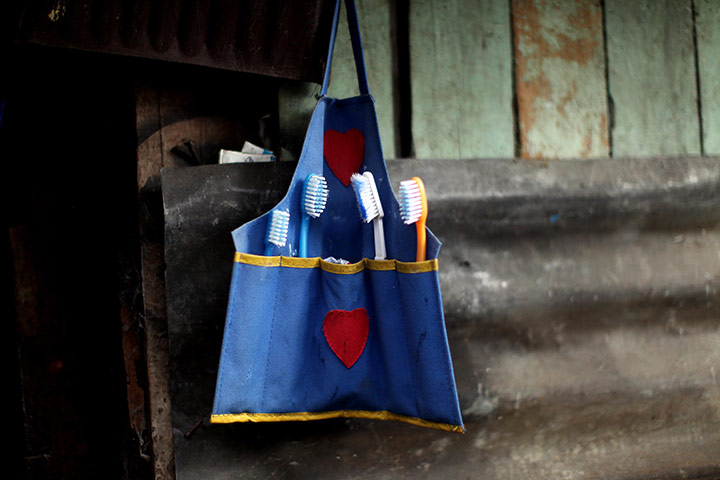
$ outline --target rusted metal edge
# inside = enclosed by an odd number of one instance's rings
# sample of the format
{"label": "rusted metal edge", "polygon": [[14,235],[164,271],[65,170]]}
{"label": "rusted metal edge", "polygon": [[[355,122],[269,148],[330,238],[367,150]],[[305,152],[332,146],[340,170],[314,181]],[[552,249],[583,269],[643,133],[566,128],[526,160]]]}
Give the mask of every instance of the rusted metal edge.
{"label": "rusted metal edge", "polygon": [[281,2],[266,0],[239,2],[230,0],[190,2],[179,0],[157,0],[146,2],[127,0],[114,0],[106,2],[86,2],[29,0],[19,20],[19,30],[16,40],[25,43],[156,59],[300,80],[320,82],[323,71],[334,3],[328,0]]}

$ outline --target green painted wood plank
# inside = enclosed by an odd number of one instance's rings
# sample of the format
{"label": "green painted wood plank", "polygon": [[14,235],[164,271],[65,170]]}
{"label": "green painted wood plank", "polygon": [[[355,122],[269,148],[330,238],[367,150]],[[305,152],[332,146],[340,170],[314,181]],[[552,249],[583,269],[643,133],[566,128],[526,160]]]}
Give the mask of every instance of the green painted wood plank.
{"label": "green painted wood plank", "polygon": [[[356,5],[363,44],[370,92],[375,100],[382,144],[384,153],[387,158],[396,158],[392,70],[393,66],[390,30],[390,0],[356,0]],[[297,82],[286,82],[279,90],[279,115],[281,134],[284,146],[299,155],[300,150],[297,146],[297,137],[303,138],[311,114],[316,102],[314,95],[319,92],[319,87],[308,83],[301,85]],[[343,1],[332,67],[330,88],[328,94],[333,97],[344,98],[358,95],[357,80],[349,33],[346,21],[344,2]]]}
{"label": "green painted wood plank", "polygon": [[703,138],[704,154],[709,155],[720,155],[720,3],[716,0],[695,0],[697,45],[698,51],[698,65],[700,78],[701,106],[703,126]]}
{"label": "green painted wood plank", "polygon": [[700,154],[700,142],[691,0],[668,0],[664,1],[644,0],[605,0],[608,62],[609,91],[614,103],[614,127],[612,133],[613,156],[641,156],[691,154]]}
{"label": "green painted wood plank", "polygon": [[510,36],[510,21],[509,6],[507,0],[413,0],[410,4],[410,48],[412,103],[412,131],[415,153],[418,158],[447,158],[512,157],[514,153],[514,125],[512,107],[512,42]]}
{"label": "green painted wood plank", "polygon": [[599,0],[579,2],[575,0],[512,0],[515,43],[516,86],[520,135],[520,153],[522,158],[580,158],[605,157],[609,155],[608,111],[605,75],[605,59],[603,41],[602,8]]}

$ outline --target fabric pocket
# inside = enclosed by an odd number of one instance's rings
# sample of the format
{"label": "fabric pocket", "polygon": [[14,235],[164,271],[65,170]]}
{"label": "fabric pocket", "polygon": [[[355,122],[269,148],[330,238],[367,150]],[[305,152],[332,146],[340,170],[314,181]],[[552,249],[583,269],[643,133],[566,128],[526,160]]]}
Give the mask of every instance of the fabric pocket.
{"label": "fabric pocket", "polygon": [[437,353],[448,350],[437,287],[437,260],[408,264],[392,260],[378,261],[366,259],[354,264],[342,265],[325,262],[318,258],[271,257],[237,254],[223,344],[212,421],[218,423],[253,421],[302,420],[337,417],[352,417],[394,419],[445,430],[462,431],[449,356]]}

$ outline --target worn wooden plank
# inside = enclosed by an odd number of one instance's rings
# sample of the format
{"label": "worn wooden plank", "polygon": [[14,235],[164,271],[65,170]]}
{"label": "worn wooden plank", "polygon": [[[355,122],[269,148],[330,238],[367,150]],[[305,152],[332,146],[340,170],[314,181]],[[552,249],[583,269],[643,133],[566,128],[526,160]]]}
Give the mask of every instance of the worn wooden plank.
{"label": "worn wooden plank", "polygon": [[703,135],[703,150],[706,155],[715,155],[720,154],[720,3],[715,0],[695,0],[696,18],[696,28],[698,56],[698,67],[699,71]]}
{"label": "worn wooden plank", "polygon": [[512,60],[509,5],[505,0],[418,0],[410,3],[410,49],[412,92],[412,133],[416,157],[424,158],[510,157],[514,155],[513,115],[512,110]]}
{"label": "worn wooden plank", "polygon": [[159,191],[159,177],[161,168],[168,165],[170,160],[166,154],[167,149],[162,136],[163,114],[161,89],[145,83],[138,83],[135,89],[136,103],[136,129],[138,133],[137,166],[137,176],[140,212],[141,260],[142,287],[148,385],[148,399],[151,430],[154,476],[158,480],[174,480],[175,476],[171,409],[170,404],[170,386],[166,307],[165,303],[163,246],[162,233],[158,237],[157,230],[162,224],[162,212],[152,207],[160,204]]}
{"label": "worn wooden plank", "polygon": [[599,0],[580,2],[572,0],[513,0],[513,16],[518,114],[520,134],[520,153],[523,158],[577,158],[604,157],[609,155],[608,112],[605,78],[605,59],[603,41],[602,6]]}
{"label": "worn wooden plank", "polygon": [[700,142],[691,0],[643,1],[605,0],[608,61],[609,90],[614,106],[614,125],[612,133],[612,154],[618,156],[643,156],[700,153]]}
{"label": "worn wooden plank", "polygon": [[[219,71],[202,71],[186,67],[147,71],[136,81],[135,100],[137,151],[137,180],[139,209],[142,288],[142,310],[146,350],[148,386],[148,410],[150,418],[155,479],[170,480],[183,476],[175,462],[176,447],[174,433],[185,416],[192,416],[194,424],[210,412],[185,409],[177,392],[190,393],[185,387],[183,366],[177,364],[180,346],[169,342],[171,325],[184,322],[167,309],[167,297],[172,294],[166,287],[165,241],[166,237],[160,175],[161,169],[194,162],[203,164],[217,162],[219,148],[239,150],[245,140],[271,148],[275,137],[271,118],[276,108],[277,84],[261,77],[238,76]],[[212,204],[203,203],[208,215],[215,215]],[[225,242],[231,242],[230,230],[238,224],[224,231]],[[216,303],[217,308],[224,309],[226,304],[222,300]],[[180,149],[191,142],[193,147],[187,151]],[[127,354],[134,346],[130,343],[125,345]]]}
{"label": "worn wooden plank", "polygon": [[[381,139],[385,156],[392,159],[396,156],[394,111],[393,106],[393,62],[391,36],[390,32],[391,4],[390,0],[357,0],[356,5],[363,46],[370,92],[375,100]],[[280,87],[278,101],[280,128],[283,145],[295,155],[299,155],[311,113],[316,103],[315,95],[320,91],[316,84],[297,82],[286,82]],[[343,2],[335,47],[329,96],[339,98],[353,97],[359,94],[353,57]]]}
{"label": "worn wooden plank", "polygon": [[[147,365],[149,410],[155,479],[173,480],[175,476],[171,398],[171,378],[167,310],[166,306],[163,213],[160,186],[160,172],[162,168],[175,166],[178,158],[172,151],[176,146],[188,140],[192,141],[202,162],[209,162],[217,158],[218,148],[240,149],[244,140],[249,135],[247,126],[261,116],[258,106],[252,102],[228,95],[230,82],[228,77],[217,76],[197,81],[207,85],[212,84],[217,90],[211,93],[199,86],[196,92],[185,85],[186,80],[168,82],[162,87],[138,81],[135,91],[136,128],[138,140],[137,155],[137,178],[140,209],[141,259],[144,328]],[[267,97],[267,91],[250,84],[247,91],[254,91],[258,105]],[[208,111],[223,113],[223,104],[233,114],[206,116],[197,113]],[[130,341],[124,344],[126,357],[132,356],[134,347]],[[132,411],[133,398],[129,398],[129,406]]]}

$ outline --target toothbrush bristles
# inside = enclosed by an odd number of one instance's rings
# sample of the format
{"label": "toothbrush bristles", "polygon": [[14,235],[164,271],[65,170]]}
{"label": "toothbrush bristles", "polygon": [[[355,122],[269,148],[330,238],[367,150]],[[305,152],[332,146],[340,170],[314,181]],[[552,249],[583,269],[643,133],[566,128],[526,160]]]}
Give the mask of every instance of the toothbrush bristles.
{"label": "toothbrush bristles", "polygon": [[326,179],[322,176],[313,174],[308,178],[305,192],[304,205],[305,212],[310,216],[317,218],[323,213],[328,199],[328,189]]}
{"label": "toothbrush bristles", "polygon": [[415,180],[407,180],[401,182],[399,189],[400,202],[400,214],[402,219],[405,224],[411,224],[417,222],[420,218],[422,214],[422,198],[419,186]]}
{"label": "toothbrush bristles", "polygon": [[351,176],[351,181],[357,200],[358,207],[362,220],[367,223],[371,222],[374,219],[380,214],[377,202],[370,183],[370,179],[363,175],[356,173]]}
{"label": "toothbrush bristles", "polygon": [[280,247],[285,246],[288,233],[290,214],[286,211],[274,210],[271,213],[270,221],[267,232],[267,243],[271,243]]}

